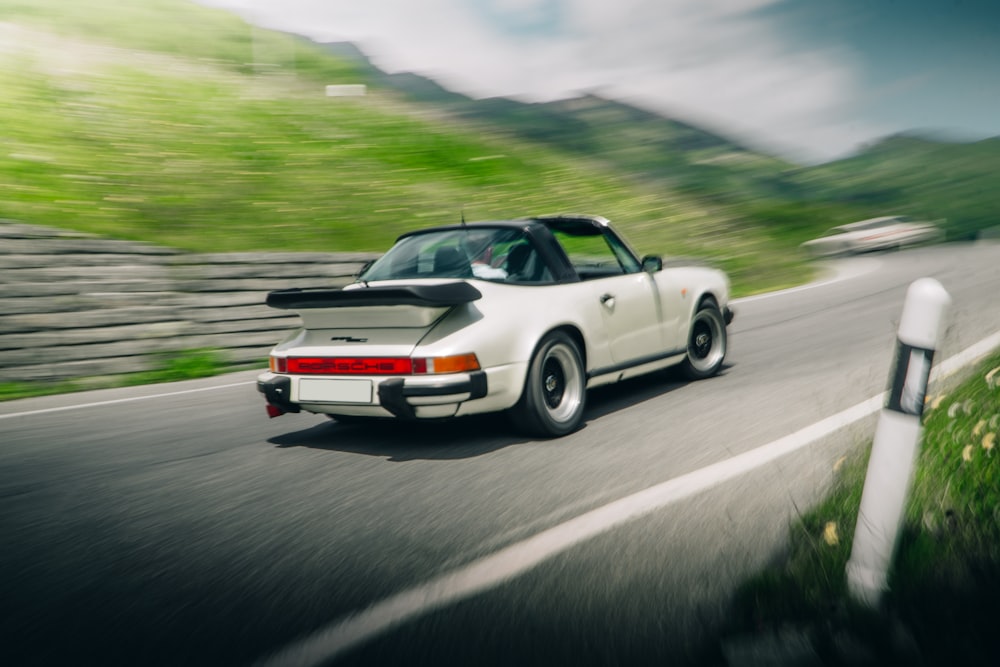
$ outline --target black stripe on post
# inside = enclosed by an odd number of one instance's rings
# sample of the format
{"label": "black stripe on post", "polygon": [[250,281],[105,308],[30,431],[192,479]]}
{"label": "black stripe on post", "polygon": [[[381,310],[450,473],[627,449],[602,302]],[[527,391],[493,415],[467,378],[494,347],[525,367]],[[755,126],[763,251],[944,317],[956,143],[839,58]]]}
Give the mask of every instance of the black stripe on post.
{"label": "black stripe on post", "polygon": [[890,377],[889,393],[886,408],[896,412],[922,417],[924,410],[925,397],[933,358],[934,350],[907,345],[901,341],[897,341],[897,348],[894,369]]}

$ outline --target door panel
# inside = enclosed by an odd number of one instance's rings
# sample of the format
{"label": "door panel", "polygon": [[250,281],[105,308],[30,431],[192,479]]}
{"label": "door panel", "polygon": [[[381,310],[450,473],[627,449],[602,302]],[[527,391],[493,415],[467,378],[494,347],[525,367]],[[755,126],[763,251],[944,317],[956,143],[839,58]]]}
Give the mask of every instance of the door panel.
{"label": "door panel", "polygon": [[659,313],[662,338],[661,348],[670,351],[681,350],[686,347],[687,329],[687,314],[690,308],[689,300],[693,297],[681,283],[676,273],[668,268],[653,274],[657,296],[657,306]]}
{"label": "door panel", "polygon": [[617,364],[663,352],[658,301],[653,282],[649,274],[642,272],[594,280],[587,283],[591,288],[588,298],[594,298],[599,304],[608,334],[611,356]]}

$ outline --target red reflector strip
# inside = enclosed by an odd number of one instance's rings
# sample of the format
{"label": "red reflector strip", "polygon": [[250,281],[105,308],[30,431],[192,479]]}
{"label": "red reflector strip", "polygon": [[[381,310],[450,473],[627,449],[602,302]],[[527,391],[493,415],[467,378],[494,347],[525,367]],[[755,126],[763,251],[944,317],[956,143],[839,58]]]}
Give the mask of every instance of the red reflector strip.
{"label": "red reflector strip", "polygon": [[391,358],[375,357],[351,358],[289,357],[287,361],[288,372],[292,374],[351,375],[408,375],[412,373],[411,358]]}

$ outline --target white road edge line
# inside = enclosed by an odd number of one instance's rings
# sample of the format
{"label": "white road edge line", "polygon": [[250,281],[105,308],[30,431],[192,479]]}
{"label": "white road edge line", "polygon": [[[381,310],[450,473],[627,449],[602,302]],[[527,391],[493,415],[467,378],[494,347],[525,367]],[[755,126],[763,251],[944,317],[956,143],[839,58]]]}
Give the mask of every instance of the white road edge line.
{"label": "white road edge line", "polygon": [[[524,573],[548,559],[608,530],[723,483],[797,450],[879,411],[886,400],[884,392],[768,444],[646,489],[583,514],[450,572],[385,599],[361,611],[344,617],[274,653],[257,664],[263,667],[303,667],[322,664],[348,649],[409,620],[495,587]],[[999,331],[937,365],[931,380],[943,379],[1000,346]]]}
{"label": "white road edge line", "polygon": [[162,393],[145,396],[139,396],[95,402],[48,408],[5,414],[0,414],[0,420],[17,417],[21,417],[106,406],[145,400],[149,400],[235,387],[254,383],[246,381],[242,382],[207,387]]}
{"label": "white road edge line", "polygon": [[837,267],[832,277],[814,282],[775,291],[731,299],[730,303],[734,305],[756,301],[826,286],[859,277],[877,270],[883,263],[879,260],[869,258],[857,262],[848,269],[841,266]]}

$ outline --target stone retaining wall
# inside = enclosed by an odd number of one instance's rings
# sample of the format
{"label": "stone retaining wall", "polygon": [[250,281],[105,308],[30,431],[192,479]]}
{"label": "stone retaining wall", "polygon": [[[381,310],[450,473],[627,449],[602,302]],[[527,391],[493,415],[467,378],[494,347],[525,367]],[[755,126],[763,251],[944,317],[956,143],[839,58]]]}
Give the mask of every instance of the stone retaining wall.
{"label": "stone retaining wall", "polygon": [[153,369],[167,354],[203,348],[220,349],[226,363],[248,367],[265,363],[268,349],[299,324],[298,316],[263,305],[268,291],[281,288],[343,286],[374,255],[359,253],[261,253],[193,254],[136,242],[108,240],[52,228],[0,220],[0,382],[51,380],[124,374]]}

